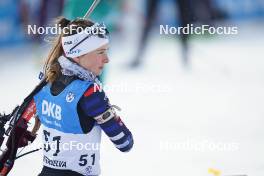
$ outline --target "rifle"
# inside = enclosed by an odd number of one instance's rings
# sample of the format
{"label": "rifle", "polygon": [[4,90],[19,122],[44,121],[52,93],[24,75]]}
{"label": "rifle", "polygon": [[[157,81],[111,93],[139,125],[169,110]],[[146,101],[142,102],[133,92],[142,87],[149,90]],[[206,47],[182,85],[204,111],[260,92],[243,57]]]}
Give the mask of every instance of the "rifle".
{"label": "rifle", "polygon": [[[3,143],[5,138],[4,136],[8,136],[8,138],[6,144],[6,149],[0,156],[0,176],[5,176],[9,173],[12,168],[14,164],[15,160],[22,156],[16,157],[16,156],[18,148],[26,146],[27,144],[23,143],[23,139],[27,139],[29,141],[33,142],[35,138],[27,129],[28,127],[28,123],[31,118],[23,118],[23,114],[33,99],[34,95],[36,95],[47,83],[46,79],[43,79],[27,97],[26,97],[21,105],[16,107],[11,113],[7,115],[3,114],[0,114],[0,147],[1,147]],[[8,127],[5,131],[5,126],[7,122],[9,122]],[[32,153],[32,151],[27,153]],[[23,156],[25,155],[24,153]]]}
{"label": "rifle", "polygon": [[[34,150],[26,153],[19,156],[16,156],[18,148],[25,146],[29,144],[23,144],[23,139],[27,139],[29,141],[33,142],[35,138],[36,137],[31,135],[31,134],[32,133],[27,130],[28,126],[29,125],[27,125],[32,116],[29,118],[23,118],[23,114],[33,99],[34,95],[36,95],[47,83],[46,78],[44,78],[27,97],[26,97],[21,105],[16,107],[11,113],[7,115],[3,114],[4,115],[0,114],[0,147],[1,147],[4,140],[4,135],[8,136],[8,138],[6,144],[7,149],[0,155],[0,176],[7,176],[7,175],[11,170],[14,164],[15,160],[25,155],[40,150],[38,149]],[[100,0],[94,0],[92,4],[84,16],[83,19],[88,19],[98,4],[99,4]],[[7,130],[6,131],[4,127],[8,121],[10,122]]]}

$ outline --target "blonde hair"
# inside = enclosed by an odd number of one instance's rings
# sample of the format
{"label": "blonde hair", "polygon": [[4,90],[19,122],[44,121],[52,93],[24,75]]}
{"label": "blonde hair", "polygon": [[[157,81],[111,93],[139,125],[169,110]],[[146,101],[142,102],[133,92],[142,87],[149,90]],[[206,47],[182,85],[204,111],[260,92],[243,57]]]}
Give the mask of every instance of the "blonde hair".
{"label": "blonde hair", "polygon": [[[58,61],[58,58],[64,54],[63,48],[62,47],[61,38],[64,36],[68,36],[76,34],[77,33],[76,31],[78,30],[72,30],[66,29],[65,32],[65,34],[63,33],[56,37],[53,43],[52,49],[50,51],[44,65],[44,73],[48,82],[52,83],[59,77],[61,73],[61,69],[60,65]],[[93,25],[94,24],[92,21],[81,19],[83,18],[78,18],[72,21],[69,20],[63,17],[60,17],[55,20],[55,24],[56,24],[62,28],[64,28],[72,24],[75,25],[76,28],[80,27],[84,29]]]}

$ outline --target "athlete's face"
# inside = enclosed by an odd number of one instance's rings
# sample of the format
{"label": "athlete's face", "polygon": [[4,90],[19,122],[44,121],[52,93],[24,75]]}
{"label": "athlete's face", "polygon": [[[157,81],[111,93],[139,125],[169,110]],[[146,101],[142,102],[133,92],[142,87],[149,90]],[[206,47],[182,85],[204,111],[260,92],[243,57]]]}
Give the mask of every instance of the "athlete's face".
{"label": "athlete's face", "polygon": [[109,62],[108,55],[107,57],[107,52],[109,48],[108,44],[106,44],[99,48],[82,56],[73,59],[77,62],[77,63],[86,69],[92,72],[97,76],[101,74],[105,64]]}

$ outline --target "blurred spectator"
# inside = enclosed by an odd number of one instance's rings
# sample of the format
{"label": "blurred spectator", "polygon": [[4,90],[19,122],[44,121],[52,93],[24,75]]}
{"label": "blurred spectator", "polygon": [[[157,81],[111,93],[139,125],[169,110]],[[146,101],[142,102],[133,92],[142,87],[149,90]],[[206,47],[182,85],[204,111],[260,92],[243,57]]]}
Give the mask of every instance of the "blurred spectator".
{"label": "blurred spectator", "polygon": [[19,9],[20,7],[19,12],[20,12],[19,15],[20,19],[21,17],[21,21],[25,30],[27,27],[26,27],[29,23],[29,4],[24,0],[20,0],[19,3]]}
{"label": "blurred spectator", "polygon": [[[59,16],[61,16],[63,10],[64,0],[41,0],[40,7],[39,11],[38,22],[37,21],[38,26],[44,27],[48,25],[53,19]],[[43,40],[43,36],[37,35],[35,39],[37,40],[35,41],[42,42]]]}
{"label": "blurred spectator", "polygon": [[212,0],[194,0],[196,1],[192,1],[191,6],[192,4],[193,12],[193,18],[194,22],[196,22],[204,24],[212,24],[214,20],[219,20],[228,18],[226,13],[215,6],[215,3],[212,2]]}
{"label": "blurred spectator", "polygon": [[[212,19],[224,17],[224,14],[213,7],[211,0],[174,0],[175,5],[178,13],[179,19],[177,19],[179,22],[179,26],[184,27],[193,22],[210,23]],[[152,27],[157,16],[159,0],[146,0],[146,18],[138,49],[135,55],[134,59],[130,65],[133,68],[138,67],[142,62],[142,56],[144,51],[146,47],[147,41],[149,37],[150,31]],[[189,63],[188,50],[188,44],[189,34],[180,34],[182,50],[182,62],[183,66],[187,67]]]}
{"label": "blurred spectator", "polygon": [[[139,47],[136,53],[136,55],[133,61],[130,66],[133,67],[131,68],[137,67],[141,64],[142,60],[142,55],[146,47],[147,41],[149,37],[150,31],[155,20],[157,15],[158,7],[159,0],[147,0],[146,3],[146,18],[141,37]],[[190,1],[188,0],[175,0],[175,5],[177,4],[179,15],[180,26],[186,26],[191,20],[191,14],[192,14],[190,6]],[[187,63],[188,58],[186,53],[187,53],[188,48],[187,43],[188,35],[182,34],[181,37],[180,35],[181,39],[182,47],[184,52],[183,57],[183,62],[185,66]]]}
{"label": "blurred spectator", "polygon": [[[20,19],[27,37],[27,26],[33,24],[38,26],[39,27],[46,27],[55,18],[61,15],[63,10],[64,0],[43,0],[39,1],[27,0],[20,0],[18,1],[19,5],[19,12]],[[40,43],[43,41],[44,36],[37,34],[33,36],[33,40]]]}

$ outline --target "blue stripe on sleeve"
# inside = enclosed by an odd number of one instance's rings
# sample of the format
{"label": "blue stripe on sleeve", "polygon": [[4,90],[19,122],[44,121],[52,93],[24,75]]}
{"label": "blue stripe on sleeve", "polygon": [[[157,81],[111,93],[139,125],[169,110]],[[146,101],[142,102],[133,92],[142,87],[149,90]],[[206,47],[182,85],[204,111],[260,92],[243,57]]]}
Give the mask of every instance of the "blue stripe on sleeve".
{"label": "blue stripe on sleeve", "polygon": [[[114,119],[112,119],[107,122],[103,124],[100,125],[103,130],[106,134],[116,146],[120,151],[124,152],[128,151],[132,148],[133,144],[133,138],[131,133],[126,127],[123,123],[123,125],[121,125]],[[118,136],[120,135],[121,137],[119,138]],[[116,138],[117,138],[117,140],[113,140]]]}
{"label": "blue stripe on sleeve", "polygon": [[124,147],[123,148],[119,148],[119,150],[123,152],[127,152],[131,150],[134,144],[133,138],[132,134],[130,134],[127,139],[129,141],[128,145],[127,145]]}

